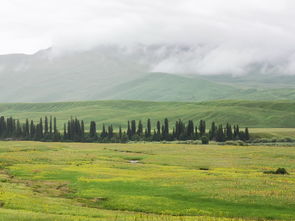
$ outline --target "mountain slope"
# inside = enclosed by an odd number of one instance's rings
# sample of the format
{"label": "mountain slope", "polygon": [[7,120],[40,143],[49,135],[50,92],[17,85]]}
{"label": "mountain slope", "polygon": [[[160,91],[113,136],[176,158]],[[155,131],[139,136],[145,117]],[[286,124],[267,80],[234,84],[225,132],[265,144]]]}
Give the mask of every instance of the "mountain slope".
{"label": "mountain slope", "polygon": [[145,68],[145,65],[134,62],[130,57],[121,55],[122,52],[118,52],[116,48],[110,48],[106,49],[102,48],[101,49],[84,52],[83,51],[66,53],[56,55],[52,49],[41,51],[33,55],[6,55],[0,56],[0,85],[1,89],[0,98],[0,102],[37,102],[73,100],[83,100],[87,99],[94,94],[97,94],[96,99],[100,99],[99,92],[112,87],[117,84],[134,79],[141,74]]}
{"label": "mountain slope", "polygon": [[0,56],[0,102],[46,102],[92,100],[125,99],[159,101],[199,101],[227,99],[268,100],[295,99],[295,76],[286,76],[253,74],[237,77],[233,77],[229,75],[205,76],[194,74],[188,75],[180,74],[176,75],[161,73],[150,73],[154,69],[168,59],[170,61],[175,56],[181,57],[186,51],[190,51],[190,47],[170,47],[161,45],[153,46],[140,46],[130,48],[115,46],[102,46],[86,51],[75,51],[61,52],[51,49],[44,50],[32,55],[17,54]]}
{"label": "mountain slope", "polygon": [[295,100],[295,89],[291,88],[276,89],[262,88],[243,88],[228,84],[220,83],[208,80],[202,76],[182,76],[159,73],[153,73],[142,77],[135,80],[124,83],[114,87],[100,94],[105,99],[137,100],[160,101],[204,101],[215,100],[234,99],[257,100]]}
{"label": "mountain slope", "polygon": [[161,101],[202,101],[215,99],[223,99],[233,93],[235,93],[239,90],[231,86],[220,85],[216,83],[197,77],[192,78],[184,76],[180,76],[168,74],[158,73],[153,73],[155,74],[150,74],[138,79],[121,84],[104,93],[103,96],[107,99],[116,99]]}
{"label": "mountain slope", "polygon": [[276,127],[295,127],[295,101],[236,101],[215,101],[195,103],[196,102],[160,102],[126,101],[99,101],[77,102],[43,103],[28,103],[6,104],[0,104],[0,115],[17,117],[23,121],[27,118],[37,120],[41,117],[51,115],[56,116],[60,124],[59,127],[62,128],[64,122],[72,116],[85,120],[87,126],[91,120],[95,120],[98,124],[98,129],[100,129],[102,123],[113,124],[116,128],[121,125],[126,128],[126,122],[132,119],[141,120],[145,123],[147,118],[151,118],[154,126],[156,120],[163,120],[166,116],[172,122],[180,118],[186,121],[192,119],[196,121],[203,119],[209,122],[214,121],[218,123],[224,123],[228,122],[234,124],[238,124],[242,126],[255,127],[267,127],[271,128]]}

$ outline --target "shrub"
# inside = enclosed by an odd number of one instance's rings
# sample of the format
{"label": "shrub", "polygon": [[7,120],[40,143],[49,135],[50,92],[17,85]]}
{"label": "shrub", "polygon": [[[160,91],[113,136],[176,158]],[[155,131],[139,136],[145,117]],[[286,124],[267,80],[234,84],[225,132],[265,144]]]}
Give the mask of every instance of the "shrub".
{"label": "shrub", "polygon": [[265,174],[273,174],[284,175],[288,175],[289,174],[285,168],[279,168],[275,171],[264,171]]}
{"label": "shrub", "polygon": [[206,167],[202,167],[198,169],[203,170],[205,170],[206,171],[210,169]]}
{"label": "shrub", "polygon": [[209,138],[206,136],[202,136],[201,138],[202,144],[209,144]]}
{"label": "shrub", "polygon": [[278,168],[275,172],[275,174],[289,174],[286,170],[285,168]]}

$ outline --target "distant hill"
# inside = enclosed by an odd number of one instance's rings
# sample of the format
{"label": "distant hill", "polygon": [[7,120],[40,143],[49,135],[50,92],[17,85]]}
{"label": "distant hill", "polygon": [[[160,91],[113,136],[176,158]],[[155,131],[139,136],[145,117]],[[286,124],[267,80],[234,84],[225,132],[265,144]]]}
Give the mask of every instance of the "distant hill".
{"label": "distant hill", "polygon": [[113,124],[116,128],[120,125],[126,128],[126,121],[132,119],[141,120],[145,123],[147,118],[151,118],[155,124],[155,120],[163,120],[166,116],[171,122],[180,119],[187,120],[192,119],[196,121],[203,119],[209,123],[214,120],[217,123],[224,123],[228,122],[234,124],[238,124],[241,126],[271,128],[277,127],[288,128],[295,127],[295,101],[221,101],[201,102],[197,103],[191,102],[160,102],[126,101],[98,101],[76,102],[44,103],[27,103],[5,104],[0,104],[0,115],[16,117],[24,121],[26,117],[37,121],[40,117],[52,115],[56,116],[60,123],[59,127],[62,128],[64,122],[72,116],[85,120],[87,126],[91,120],[95,120],[98,124],[99,130],[102,123]]}
{"label": "distant hill", "polygon": [[124,100],[128,99],[154,101],[201,101],[227,99],[270,100],[295,100],[295,77],[253,73],[244,76],[234,77],[227,75],[206,76],[189,73],[176,74],[158,73],[150,73],[167,61],[171,62],[175,56],[181,57],[186,51],[190,51],[189,47],[155,45],[151,46],[139,45],[131,49],[117,46],[102,46],[86,51],[76,51],[60,52],[52,48],[40,51],[32,55],[16,54],[0,56],[0,102],[46,102],[92,100],[102,100],[115,99]]}
{"label": "distant hill", "polygon": [[[139,100],[156,101],[204,101],[215,100],[232,99],[255,100],[295,100],[295,88],[283,88],[253,87],[251,88],[228,82],[227,83],[223,82],[219,83],[209,78],[201,76],[183,76],[160,73],[153,73],[116,86],[100,94],[103,99]],[[244,83],[241,79],[240,84]],[[250,83],[244,82],[245,85]]]}

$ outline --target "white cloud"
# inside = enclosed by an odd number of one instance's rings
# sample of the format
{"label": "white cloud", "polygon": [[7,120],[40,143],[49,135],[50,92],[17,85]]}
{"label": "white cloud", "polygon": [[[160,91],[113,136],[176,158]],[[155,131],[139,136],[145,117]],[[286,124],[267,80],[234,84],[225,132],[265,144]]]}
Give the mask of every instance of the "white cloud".
{"label": "white cloud", "polygon": [[[154,70],[169,70],[173,72],[188,71],[209,74],[223,73],[244,74],[249,66],[258,63],[268,64],[263,70],[290,74],[294,74],[295,58],[295,29],[294,18],[295,2],[291,0],[209,0],[205,1],[199,0],[160,0],[156,1],[140,0],[110,0],[106,1],[92,0],[0,0],[0,54],[18,52],[32,53],[40,49],[52,46],[61,49],[87,49],[100,44],[132,44],[136,43],[151,44],[161,43],[170,44],[187,44],[194,45],[195,49],[181,55],[187,59],[177,56],[172,56],[162,61],[156,66]],[[200,52],[198,45],[207,45]]]}

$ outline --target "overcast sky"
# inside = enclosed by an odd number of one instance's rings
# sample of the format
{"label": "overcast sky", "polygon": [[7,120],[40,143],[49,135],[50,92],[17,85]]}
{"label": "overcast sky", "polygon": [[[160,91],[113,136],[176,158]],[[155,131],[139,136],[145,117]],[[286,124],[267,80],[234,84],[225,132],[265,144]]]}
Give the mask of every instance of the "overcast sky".
{"label": "overcast sky", "polygon": [[288,63],[285,69],[295,70],[295,0],[159,0],[155,1],[147,0],[26,0],[0,0],[0,54],[13,53],[33,53],[37,50],[53,46],[59,48],[79,48],[86,49],[100,44],[113,43],[123,44],[142,43],[146,44],[159,43],[183,43],[197,45],[209,45],[219,49],[207,57],[211,62],[218,57],[217,64],[230,60],[239,64],[255,62]]}

